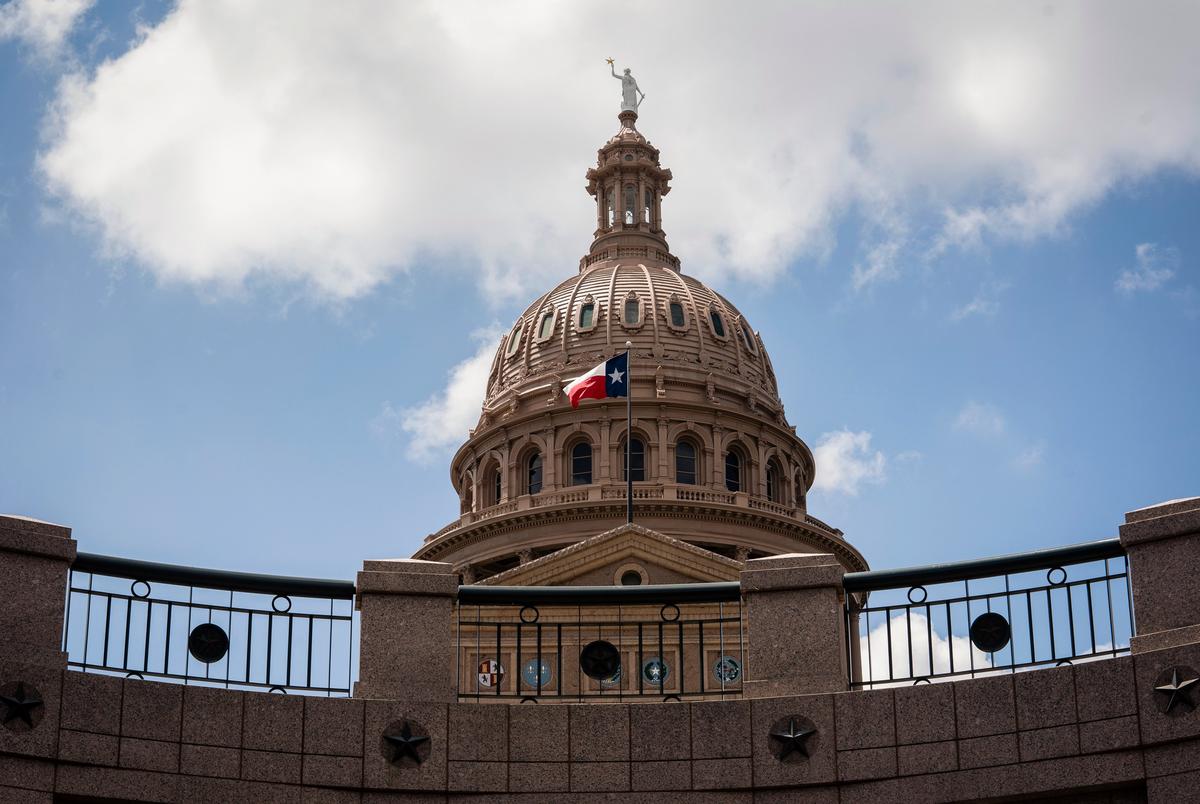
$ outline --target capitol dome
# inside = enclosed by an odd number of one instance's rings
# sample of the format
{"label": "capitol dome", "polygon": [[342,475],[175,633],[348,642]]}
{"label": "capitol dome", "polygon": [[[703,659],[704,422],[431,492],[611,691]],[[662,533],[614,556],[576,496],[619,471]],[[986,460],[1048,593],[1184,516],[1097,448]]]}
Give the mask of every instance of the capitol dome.
{"label": "capitol dome", "polygon": [[[683,573],[666,567],[635,566],[643,582],[658,583],[719,579],[749,558],[793,552],[834,553],[848,570],[865,569],[865,561],[837,530],[808,514],[806,501],[816,470],[812,453],[787,421],[768,351],[743,314],[723,296],[685,272],[670,250],[662,224],[661,200],[670,192],[671,171],[661,166],[659,152],[636,128],[637,112],[621,112],[619,131],[599,149],[596,166],[587,171],[588,191],[597,203],[593,240],[576,273],[533,301],[501,340],[491,366],[480,420],[451,463],[451,480],[460,498],[460,518],[426,539],[414,558],[452,562],[467,582],[501,583],[516,570],[625,523],[628,475],[632,475],[636,524],[712,558]],[[599,363],[629,351],[630,410],[623,400],[588,401],[573,409],[563,392],[564,386]],[[584,580],[595,583],[629,583],[604,572]],[[633,445],[627,475],[626,441]]]}

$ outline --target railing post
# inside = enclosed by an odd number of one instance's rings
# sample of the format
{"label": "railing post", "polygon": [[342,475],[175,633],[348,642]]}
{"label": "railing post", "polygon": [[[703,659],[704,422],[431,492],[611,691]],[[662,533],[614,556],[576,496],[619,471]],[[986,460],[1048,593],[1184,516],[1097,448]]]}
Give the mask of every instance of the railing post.
{"label": "railing post", "polygon": [[0,666],[11,663],[40,665],[60,668],[65,667],[66,657],[62,650],[65,596],[70,566],[75,557],[76,547],[70,528],[17,516],[0,516],[0,606]]}
{"label": "railing post", "polygon": [[427,702],[448,702],[454,699],[453,607],[458,585],[450,564],[408,559],[366,561],[357,577],[356,607],[360,610],[360,647],[359,680],[353,695],[360,698],[383,698]]}
{"label": "railing post", "polygon": [[1138,653],[1200,642],[1200,502],[1200,496],[1166,502],[1126,513],[1126,523],[1120,526],[1120,540],[1127,553],[1137,635],[1131,638],[1131,652]]}
{"label": "railing post", "polygon": [[748,663],[744,689],[747,697],[759,698],[847,690],[848,684],[842,578],[845,570],[831,554],[787,554],[747,561],[741,575],[741,586],[747,622]]}

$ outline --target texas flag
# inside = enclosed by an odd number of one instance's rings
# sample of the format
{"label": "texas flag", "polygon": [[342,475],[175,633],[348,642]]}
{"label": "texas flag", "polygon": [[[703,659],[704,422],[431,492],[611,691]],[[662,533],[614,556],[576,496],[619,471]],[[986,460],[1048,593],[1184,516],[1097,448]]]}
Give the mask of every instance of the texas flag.
{"label": "texas flag", "polygon": [[598,365],[588,372],[576,378],[566,386],[565,391],[573,408],[577,408],[581,399],[599,399],[628,396],[628,352],[616,356]]}

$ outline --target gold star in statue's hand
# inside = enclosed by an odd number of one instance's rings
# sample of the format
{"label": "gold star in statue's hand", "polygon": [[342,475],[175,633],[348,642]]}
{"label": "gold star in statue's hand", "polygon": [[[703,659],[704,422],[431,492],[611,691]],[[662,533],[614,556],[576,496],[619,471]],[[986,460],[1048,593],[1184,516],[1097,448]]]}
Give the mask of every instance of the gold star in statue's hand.
{"label": "gold star in statue's hand", "polygon": [[607,58],[606,61],[608,64],[613,65],[614,63],[614,59],[612,58]]}

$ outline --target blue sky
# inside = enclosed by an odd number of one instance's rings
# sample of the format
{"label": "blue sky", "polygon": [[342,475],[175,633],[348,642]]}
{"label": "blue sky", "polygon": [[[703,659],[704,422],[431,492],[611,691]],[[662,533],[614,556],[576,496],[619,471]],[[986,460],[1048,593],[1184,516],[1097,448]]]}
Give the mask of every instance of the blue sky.
{"label": "blue sky", "polygon": [[[1112,536],[1125,510],[1198,492],[1200,388],[1200,85],[1181,32],[1195,31],[1197,6],[1108,7],[1089,15],[1073,4],[857,10],[813,5],[786,19],[795,31],[824,31],[797,54],[769,19],[714,20],[695,4],[658,8],[637,34],[611,27],[601,6],[408,8],[366,4],[352,21],[300,3],[287,21],[256,4],[62,4],[67,12],[47,21],[40,4],[12,0],[0,8],[0,511],[72,525],[82,550],[215,567],[350,578],[363,558],[405,556],[457,513],[446,465],[478,409],[478,367],[495,343],[478,333],[506,329],[531,298],[574,271],[592,233],[583,173],[614,126],[619,87],[605,72],[605,55],[632,66],[648,97],[640,123],[677,175],[663,215],[675,254],[744,311],[770,348],[789,418],[820,461],[810,511],[845,531],[876,568],[973,557]],[[670,58],[654,48],[654,26],[672,23],[683,33]],[[736,70],[707,57],[719,35],[736,58]]]}

